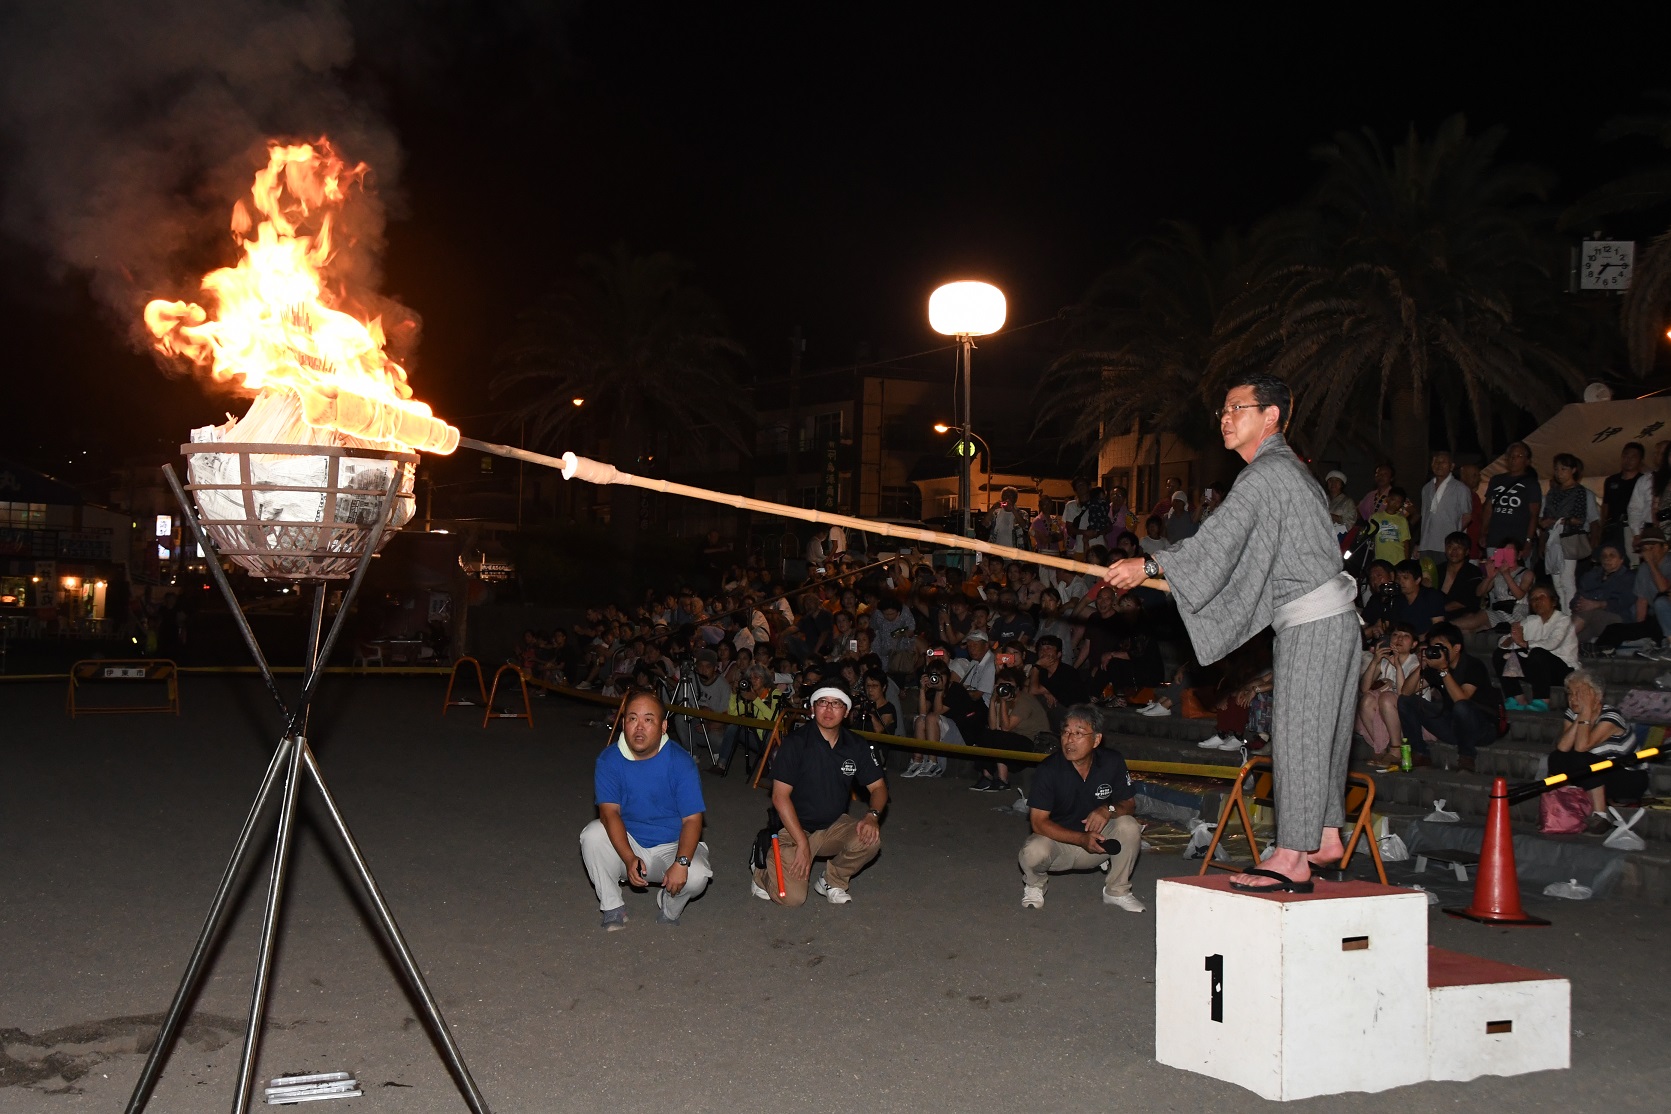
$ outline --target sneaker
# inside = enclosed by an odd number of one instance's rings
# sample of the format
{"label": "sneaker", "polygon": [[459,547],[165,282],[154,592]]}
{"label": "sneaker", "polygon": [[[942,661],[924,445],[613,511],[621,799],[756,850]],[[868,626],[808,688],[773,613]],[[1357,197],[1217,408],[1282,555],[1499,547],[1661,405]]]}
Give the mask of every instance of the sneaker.
{"label": "sneaker", "polygon": [[990,791],[994,787],[994,783],[989,776],[983,775],[978,781],[969,787],[971,791],[982,792]]}
{"label": "sneaker", "polygon": [[1022,903],[1023,908],[1038,909],[1043,907],[1045,898],[1044,888],[1039,886],[1024,885],[1023,890]]}
{"label": "sneaker", "polygon": [[1102,900],[1105,905],[1115,906],[1132,913],[1142,913],[1146,911],[1146,906],[1132,893],[1117,895],[1110,894],[1105,891],[1102,896]]}
{"label": "sneaker", "polygon": [[601,927],[608,932],[614,932],[623,930],[626,923],[625,905],[602,912]]}
{"label": "sneaker", "polygon": [[920,760],[913,760],[901,775],[902,778],[915,778],[921,775],[922,770],[924,763]]}
{"label": "sneaker", "polygon": [[945,770],[936,763],[931,763],[925,764],[924,769],[920,772],[918,776],[924,778],[936,778],[944,776]]}
{"label": "sneaker", "polygon": [[1001,780],[994,780],[990,788],[991,792],[1008,792],[1012,787],[1009,782]]}
{"label": "sneaker", "polygon": [[1227,737],[1221,734],[1215,734],[1209,738],[1201,741],[1196,744],[1199,749],[1210,750],[1215,750],[1220,749],[1221,745],[1225,742]]}
{"label": "sneaker", "polygon": [[770,894],[756,881],[751,879],[750,891],[753,896],[764,901],[770,902],[772,899]]}
{"label": "sneaker", "polygon": [[1529,711],[1540,713],[1547,713],[1550,709],[1550,705],[1546,699],[1539,698],[1533,700],[1526,706]]}
{"label": "sneaker", "polygon": [[663,901],[666,895],[666,890],[657,891],[656,902],[659,911],[655,923],[676,927],[680,923],[678,918],[669,917],[666,913]]}
{"label": "sneaker", "polygon": [[1140,714],[1152,717],[1162,717],[1172,715],[1171,709],[1156,701],[1152,701],[1135,710]]}
{"label": "sneaker", "polygon": [[821,875],[815,886],[815,891],[826,898],[830,904],[835,905],[850,903],[852,899],[848,891],[844,888],[828,884],[827,879]]}
{"label": "sneaker", "polygon": [[1221,737],[1221,742],[1217,749],[1224,751],[1238,751],[1243,749],[1247,745],[1241,738],[1233,734],[1227,734]]}
{"label": "sneaker", "polygon": [[1530,710],[1526,704],[1524,704],[1516,697],[1511,696],[1504,699],[1504,708],[1506,711],[1517,712]]}

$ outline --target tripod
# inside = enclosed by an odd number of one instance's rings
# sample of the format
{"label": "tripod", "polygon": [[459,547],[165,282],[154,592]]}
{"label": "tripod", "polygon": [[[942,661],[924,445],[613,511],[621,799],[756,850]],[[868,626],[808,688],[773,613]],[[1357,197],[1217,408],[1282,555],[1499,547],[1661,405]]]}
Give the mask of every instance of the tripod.
{"label": "tripod", "polygon": [[[207,565],[286,725],[238,838],[185,971],[127,1105],[125,1114],[138,1114],[146,1107],[216,944],[223,932],[238,879],[258,844],[257,833],[277,788],[279,804],[259,950],[233,1108],[235,1114],[248,1112],[269,990],[273,954],[294,832],[296,810],[304,775],[315,789],[351,863],[389,949],[473,1114],[490,1112],[335,799],[306,740],[312,698],[370,564],[387,531],[390,505],[400,490],[404,463],[416,457],[355,449],[355,457],[386,458],[397,462],[374,524],[364,529],[363,547],[356,550],[349,584],[327,634],[324,622],[330,575],[315,579],[302,692],[294,705],[287,703],[220,564],[220,552],[196,515],[171,465],[162,470],[208,560]],[[325,532],[338,538],[327,558],[314,533],[313,551],[287,560],[315,560],[318,569],[340,569],[345,538],[354,527],[326,526]],[[335,522],[336,498],[350,493],[363,501],[367,492],[338,485],[339,461],[332,455],[325,489],[308,489],[326,495],[327,523]],[[250,476],[248,453],[262,450],[330,456],[332,450],[321,447],[243,445],[243,477]],[[241,528],[267,529],[273,537],[282,535],[257,522],[235,520]]]}
{"label": "tripod", "polygon": [[[712,737],[708,723],[705,719],[686,715],[678,715],[674,717],[682,745],[694,756],[695,734],[699,732],[712,763],[718,763],[718,749]],[[680,676],[669,697],[670,705],[695,708],[700,706],[701,693],[697,684],[693,658],[680,662]]]}

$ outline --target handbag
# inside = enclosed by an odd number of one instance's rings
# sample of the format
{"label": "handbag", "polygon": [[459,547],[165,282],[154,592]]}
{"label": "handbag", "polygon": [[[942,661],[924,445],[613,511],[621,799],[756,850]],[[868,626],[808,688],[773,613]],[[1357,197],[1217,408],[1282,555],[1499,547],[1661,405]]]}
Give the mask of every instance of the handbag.
{"label": "handbag", "polygon": [[1540,809],[1539,831],[1543,834],[1578,834],[1584,831],[1592,811],[1590,794],[1585,790],[1575,786],[1561,786],[1544,792],[1539,801]]}
{"label": "handbag", "polygon": [[1561,536],[1560,545],[1563,555],[1569,560],[1575,561],[1591,557],[1592,547],[1588,531],[1576,531]]}

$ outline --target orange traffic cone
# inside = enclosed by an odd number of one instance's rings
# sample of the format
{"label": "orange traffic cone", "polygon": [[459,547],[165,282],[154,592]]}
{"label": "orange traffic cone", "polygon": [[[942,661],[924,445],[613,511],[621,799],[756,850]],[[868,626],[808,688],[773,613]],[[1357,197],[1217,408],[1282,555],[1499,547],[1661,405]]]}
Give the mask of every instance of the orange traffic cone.
{"label": "orange traffic cone", "polygon": [[1550,921],[1527,915],[1521,905],[1510,822],[1506,779],[1499,777],[1494,779],[1472,903],[1467,909],[1445,908],[1446,914],[1490,924],[1537,926],[1548,926]]}

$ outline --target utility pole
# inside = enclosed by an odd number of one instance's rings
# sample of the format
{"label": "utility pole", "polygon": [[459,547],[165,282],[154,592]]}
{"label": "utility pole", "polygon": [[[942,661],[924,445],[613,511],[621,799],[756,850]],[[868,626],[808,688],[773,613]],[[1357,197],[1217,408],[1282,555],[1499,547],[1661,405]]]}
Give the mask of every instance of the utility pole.
{"label": "utility pole", "polygon": [[788,395],[789,409],[787,436],[787,482],[788,490],[784,501],[793,505],[799,505],[797,444],[799,431],[798,418],[798,384],[805,345],[801,327],[797,325],[794,329],[790,341],[790,362]]}

